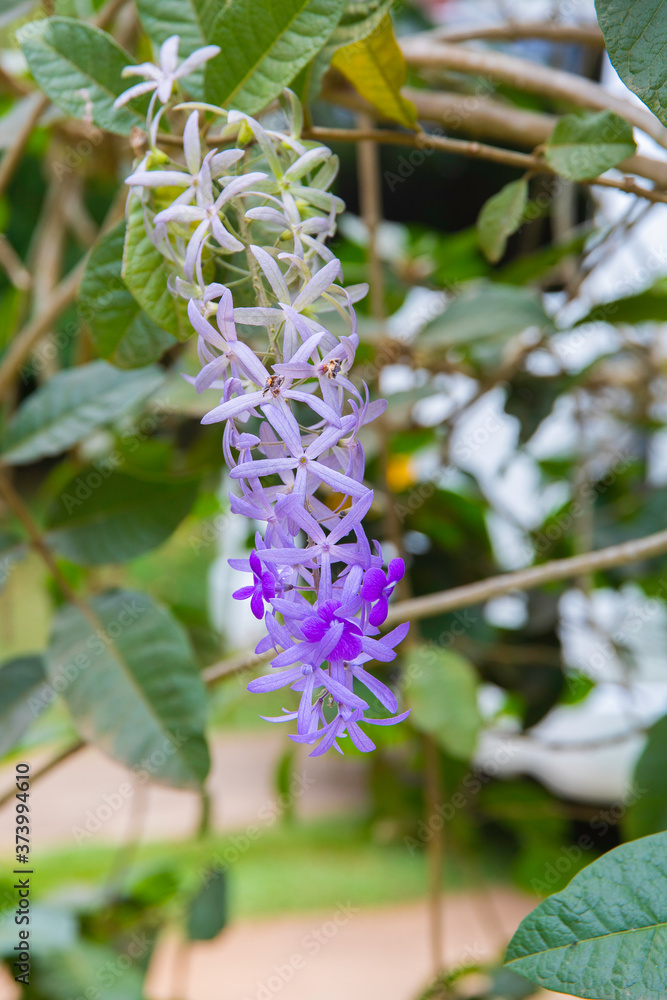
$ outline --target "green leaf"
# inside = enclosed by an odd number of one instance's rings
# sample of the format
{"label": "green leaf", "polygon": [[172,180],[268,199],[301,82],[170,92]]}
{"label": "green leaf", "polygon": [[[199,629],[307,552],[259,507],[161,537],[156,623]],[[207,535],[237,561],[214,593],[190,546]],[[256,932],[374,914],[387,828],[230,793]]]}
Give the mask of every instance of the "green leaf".
{"label": "green leaf", "polygon": [[44,696],[46,689],[46,681],[44,661],[41,655],[22,656],[0,665],[0,756],[6,754],[18,741],[31,723],[48,703]]}
{"label": "green leaf", "polygon": [[[178,35],[180,40],[179,49],[179,58],[183,59],[190,55],[194,50],[209,44],[212,36],[214,23],[220,7],[220,0],[137,0],[137,11],[147,35],[158,46],[171,36]],[[186,89],[195,97],[203,97],[204,77],[203,68],[187,77]]]}
{"label": "green leaf", "polygon": [[25,464],[66,450],[84,439],[95,429],[112,421],[155,391],[164,381],[164,374],[154,366],[130,372],[120,371],[103,361],[96,362],[59,372],[30,396],[20,407],[8,425],[0,457],[7,464]]}
{"label": "green leaf", "polygon": [[118,472],[106,476],[94,467],[89,467],[66,485],[50,512],[47,523],[49,543],[63,556],[82,565],[95,565],[124,562],[157,547],[169,537],[192,508],[198,492],[198,480],[176,481],[172,479],[141,479]]}
{"label": "green leaf", "polygon": [[91,337],[98,353],[118,367],[129,369],[144,366],[160,358],[166,349],[174,344],[174,338],[155,323],[142,309],[127,287],[122,277],[122,266],[125,237],[125,223],[121,222],[97,242],[90,255],[79,293],[79,313],[90,329]]}
{"label": "green leaf", "polygon": [[87,118],[92,109],[92,118],[96,125],[109,131],[128,136],[133,126],[145,127],[145,116],[142,112],[146,105],[145,99],[135,100],[119,110],[113,108],[114,99],[132,84],[120,76],[123,68],[134,63],[132,57],[114,41],[110,35],[100,29],[73,18],[53,17],[29,22],[16,33],[35,80],[47,96],[64,112],[78,118]]}
{"label": "green leaf", "polygon": [[147,594],[128,591],[114,591],[91,600],[91,606],[100,624],[97,629],[76,606],[64,606],[56,617],[47,656],[47,670],[51,681],[65,700],[80,734],[140,776],[176,787],[198,788],[208,774],[209,758],[204,732],[206,716],[205,689],[187,636],[182,627],[166,609],[154,603]]}
{"label": "green leaf", "polygon": [[663,833],[616,847],[574,877],[565,889],[545,900],[523,920],[507,948],[506,964],[543,988],[597,1000],[663,1000],[667,971],[667,834]]}
{"label": "green leaf", "polygon": [[479,213],[477,224],[479,243],[487,259],[496,264],[504,254],[509,236],[516,232],[522,223],[528,195],[528,182],[523,178],[506,185],[486,202]]}
{"label": "green leaf", "polygon": [[576,181],[594,178],[634,154],[636,150],[632,126],[624,119],[609,110],[584,115],[570,114],[559,119],[544,149],[544,155],[547,162],[555,171],[565,178]]}
{"label": "green leaf", "polygon": [[223,7],[214,27],[212,42],[221,46],[222,52],[208,64],[206,72],[206,96],[208,101],[253,114],[261,110],[287,86],[297,74],[319,51],[336,27],[345,6],[345,0],[281,0],[280,4],[272,0],[233,0]]}
{"label": "green leaf", "polygon": [[127,217],[127,226],[123,253],[122,276],[126,286],[147,315],[163,330],[182,341],[186,340],[194,333],[188,320],[185,300],[172,294],[168,287],[166,265],[163,256],[153,245],[147,233],[144,221],[144,210],[139,197],[135,195],[130,198]]}
{"label": "green leaf", "polygon": [[227,922],[227,905],[226,880],[223,872],[212,868],[208,871],[206,881],[190,902],[187,913],[187,934],[188,940],[210,940],[216,937],[224,928]]}
{"label": "green leaf", "polygon": [[612,324],[634,324],[646,322],[667,322],[667,282],[663,279],[648,289],[635,295],[625,297],[600,304],[594,307],[588,314],[578,321],[577,325],[592,322],[604,322]]}
{"label": "green leaf", "polygon": [[481,721],[477,703],[477,674],[471,663],[459,654],[429,644],[418,647],[408,655],[406,664],[405,699],[411,710],[411,722],[418,729],[433,736],[446,752],[459,759],[468,760],[474,751]]}
{"label": "green leaf", "polygon": [[485,339],[505,341],[532,326],[543,328],[550,325],[550,321],[542,306],[539,296],[531,290],[510,285],[480,283],[468,292],[456,298],[439,318],[429,325],[421,335],[419,341],[420,346],[450,346]]}
{"label": "green leaf", "polygon": [[[39,992],[39,996],[47,996],[52,1000],[71,1000],[88,996],[102,998],[106,1000],[142,1000],[143,994],[140,963],[128,964],[126,960],[120,964],[120,955],[110,947],[83,939],[70,948],[51,951],[43,961],[38,962],[31,978]],[[103,992],[91,984],[103,983]]]}
{"label": "green leaf", "polygon": [[662,123],[667,124],[667,7],[662,0],[596,0],[596,8],[600,27],[604,35],[607,50],[611,61],[624,83],[655,113]]}
{"label": "green leaf", "polygon": [[332,65],[350,81],[361,96],[371,103],[384,117],[396,121],[408,128],[415,128],[417,120],[415,105],[401,95],[401,88],[407,80],[407,65],[394,35],[391,18],[387,13],[370,35],[336,51],[332,59]]}
{"label": "green leaf", "polygon": [[637,788],[637,797],[628,810],[624,822],[624,831],[629,838],[636,838],[662,831],[667,829],[667,769],[665,765],[667,758],[667,714],[657,721],[649,730],[647,743],[635,767],[633,786]]}

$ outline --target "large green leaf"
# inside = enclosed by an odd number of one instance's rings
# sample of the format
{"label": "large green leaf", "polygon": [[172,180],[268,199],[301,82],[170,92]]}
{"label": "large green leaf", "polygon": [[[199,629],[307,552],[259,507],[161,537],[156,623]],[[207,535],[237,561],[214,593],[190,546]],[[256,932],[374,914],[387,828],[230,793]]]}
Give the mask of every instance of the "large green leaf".
{"label": "large green leaf", "polygon": [[528,194],[528,181],[522,178],[506,185],[486,202],[479,214],[477,224],[479,243],[487,259],[496,264],[504,254],[508,239],[519,227],[523,220]]}
{"label": "large green leaf", "polygon": [[439,318],[429,325],[420,337],[420,345],[448,346],[467,343],[482,339],[504,341],[530,327],[543,328],[551,324],[537,294],[531,290],[510,285],[480,283],[468,292],[456,298]]}
{"label": "large green leaf", "polygon": [[132,57],[114,41],[110,35],[100,29],[74,18],[54,17],[28,23],[18,31],[17,35],[35,80],[50,99],[65,112],[77,118],[88,118],[91,113],[94,122],[100,127],[119,134],[129,134],[133,126],[145,126],[145,100],[134,101],[119,110],[113,107],[114,99],[133,83],[121,78],[123,67],[134,63]]}
{"label": "large green leaf", "polygon": [[99,240],[91,252],[79,292],[79,312],[90,328],[91,336],[98,353],[118,367],[131,369],[144,366],[160,358],[166,349],[175,343],[174,338],[154,322],[142,309],[127,287],[122,277],[123,252],[125,239],[125,223],[121,222]]}
{"label": "large green leaf", "polygon": [[153,245],[146,231],[143,207],[139,198],[135,195],[130,197],[123,254],[122,277],[128,289],[147,315],[163,330],[180,340],[186,340],[194,333],[188,320],[185,300],[172,295],[167,283],[168,276],[165,261],[161,253]]}
{"label": "large green leaf", "polygon": [[222,8],[215,25],[212,41],[221,47],[221,54],[208,64],[206,74],[206,94],[209,101],[253,114],[261,110],[287,86],[297,74],[316,54],[328,39],[339,21],[345,5],[345,0],[268,0],[232,0]]}
{"label": "large green leaf", "polygon": [[56,618],[47,657],[47,669],[51,682],[64,699],[81,734],[123,764],[135,770],[141,780],[150,779],[178,787],[199,787],[208,773],[209,757],[204,732],[206,713],[205,689],[187,636],[182,627],[166,609],[154,603],[147,594],[125,591],[114,591],[93,599],[91,606],[100,623],[97,629],[76,606],[63,607]]}
{"label": "large green leaf", "polygon": [[358,92],[378,110],[383,118],[396,121],[407,128],[414,128],[416,124],[416,110],[411,101],[402,96],[401,89],[407,79],[407,67],[403,55],[394,35],[391,17],[387,13],[370,35],[335,51],[331,64],[350,81]]}
{"label": "large green leaf", "polygon": [[637,797],[628,810],[624,822],[624,830],[630,838],[636,838],[662,831],[667,829],[667,714],[657,721],[649,731],[647,743],[635,767],[633,784],[638,790]]}
{"label": "large green leaf", "polygon": [[52,509],[47,522],[49,543],[61,554],[82,565],[95,565],[124,562],[153,549],[166,540],[192,508],[198,492],[198,480],[140,479],[117,471],[106,477],[96,467],[90,467],[65,486]]}
{"label": "large green leaf", "polygon": [[0,666],[0,757],[9,751],[21,737],[30,724],[48,703],[43,696],[46,689],[46,681],[44,661],[41,655],[19,657],[9,661]]}
{"label": "large green leaf", "polygon": [[205,882],[189,903],[187,913],[187,932],[188,940],[210,940],[216,937],[224,928],[227,922],[227,904],[226,881],[224,873],[211,869]]}
{"label": "large green leaf", "polygon": [[508,966],[543,988],[597,1000],[664,1000],[667,977],[667,833],[662,833],[615,848],[577,874],[565,889],[545,900],[523,920],[510,943],[506,958]]}
{"label": "large green leaf", "polygon": [[547,162],[557,173],[570,180],[579,181],[593,178],[634,154],[636,149],[632,126],[624,119],[610,111],[582,115],[570,114],[559,119],[544,149],[544,155]]}
{"label": "large green leaf", "polygon": [[154,366],[129,372],[120,371],[102,360],[58,373],[29,397],[22,405],[9,423],[0,455],[0,460],[9,464],[25,464],[66,450],[87,437],[96,428],[112,421],[155,391],[165,379],[163,373]]}
{"label": "large green leaf", "polygon": [[448,753],[457,758],[468,760],[474,751],[481,721],[477,703],[477,674],[471,663],[459,654],[429,644],[418,647],[408,654],[405,675],[405,699],[411,710],[411,722],[418,729],[433,736]]}
{"label": "large green leaf", "polygon": [[598,20],[604,36],[609,58],[623,81],[656,114],[663,124],[667,124],[667,5],[661,0],[595,0]]}

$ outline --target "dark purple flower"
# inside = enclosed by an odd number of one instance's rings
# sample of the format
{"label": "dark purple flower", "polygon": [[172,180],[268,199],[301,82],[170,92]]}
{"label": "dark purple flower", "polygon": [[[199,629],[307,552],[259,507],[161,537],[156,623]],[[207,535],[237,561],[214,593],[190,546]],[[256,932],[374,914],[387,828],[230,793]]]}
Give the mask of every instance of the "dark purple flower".
{"label": "dark purple flower", "polygon": [[232,594],[233,598],[240,600],[251,599],[250,604],[253,615],[260,621],[264,616],[264,602],[273,599],[276,595],[275,579],[271,572],[263,570],[260,559],[257,553],[254,549],[247,560],[229,559],[229,564],[234,568],[252,572],[254,580],[252,584],[241,588]]}
{"label": "dark purple flower", "polygon": [[388,600],[398,582],[404,577],[405,567],[403,560],[395,557],[389,564],[387,573],[377,568],[369,569],[365,575],[361,590],[361,596],[363,600],[374,605],[369,614],[368,619],[370,624],[377,627],[385,621],[388,611]]}

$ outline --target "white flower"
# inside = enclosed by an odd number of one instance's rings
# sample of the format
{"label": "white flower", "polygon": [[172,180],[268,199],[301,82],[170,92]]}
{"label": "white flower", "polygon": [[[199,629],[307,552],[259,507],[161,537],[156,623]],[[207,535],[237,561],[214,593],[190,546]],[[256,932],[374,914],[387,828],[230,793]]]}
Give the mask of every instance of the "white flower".
{"label": "white flower", "polygon": [[155,215],[155,225],[173,222],[185,225],[198,223],[189,240],[184,265],[184,272],[187,279],[192,280],[204,243],[212,234],[223,249],[231,253],[243,250],[244,245],[225,228],[220,217],[221,210],[231,199],[236,197],[254,184],[265,179],[267,174],[260,172],[253,172],[234,178],[214,200],[212,184],[200,186],[196,189],[196,205],[175,204]]}
{"label": "white flower", "polygon": [[123,69],[122,74],[124,78],[131,76],[143,76],[146,80],[131,87],[114,100],[114,107],[118,109],[134,98],[155,91],[159,100],[164,104],[170,99],[175,82],[179,79],[188,75],[212,58],[219,54],[220,48],[214,45],[205,46],[196,50],[178,66],[178,50],[180,39],[178,35],[172,35],[161,45],[159,56],[159,66],[150,63],[128,66]]}
{"label": "white flower", "polygon": [[187,120],[183,135],[183,143],[187,172],[174,169],[149,171],[145,169],[146,160],[125,180],[129,186],[154,187],[182,187],[187,189],[176,198],[173,204],[189,204],[200,189],[208,196],[208,192],[212,192],[212,179],[217,179],[244,155],[243,150],[233,149],[218,153],[214,150],[208,153],[202,163],[199,129],[199,112],[194,110]]}

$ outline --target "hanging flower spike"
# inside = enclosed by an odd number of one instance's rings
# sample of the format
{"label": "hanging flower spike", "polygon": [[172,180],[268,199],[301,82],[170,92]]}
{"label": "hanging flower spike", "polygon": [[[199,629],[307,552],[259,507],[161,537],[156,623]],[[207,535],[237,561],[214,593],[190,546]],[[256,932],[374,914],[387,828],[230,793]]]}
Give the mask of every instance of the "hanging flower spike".
{"label": "hanging flower spike", "polygon": [[[235,600],[250,600],[251,613],[267,627],[255,650],[272,655],[270,671],[247,685],[251,693],[290,689],[298,695],[299,707],[267,721],[296,723],[291,739],[312,746],[313,757],[332,749],[342,753],[346,739],[364,753],[376,747],[362,727],[402,722],[394,692],[367,669],[369,662],[391,662],[409,627],[406,623],[380,636],[391,594],[404,573],[403,561],[394,558],[385,572],[379,546],[371,547],[362,523],[373,503],[373,492],[364,482],[364,450],[359,437],[363,427],[385,410],[385,400],[369,401],[367,386],[360,389],[349,379],[358,343],[353,303],[366,292],[365,285],[347,289],[341,285],[341,264],[323,242],[335,229],[335,214],[344,206],[329,191],[338,162],[324,146],[301,139],[296,127],[302,116],[295,96],[288,97],[291,132],[268,130],[248,115],[230,110],[222,135],[256,141],[252,172],[244,172],[245,149],[228,149],[202,156],[198,111],[190,113],[183,136],[184,167],[175,163],[153,171],[143,161],[127,181],[144,199],[146,226],[154,222],[153,244],[170,260],[173,287],[188,300],[188,316],[197,336],[201,371],[193,382],[199,392],[215,387],[222,397],[203,417],[202,424],[223,423],[222,450],[236,491],[230,494],[231,511],[265,525],[248,559],[228,560],[232,568],[251,574],[253,582],[234,591]],[[224,255],[245,250],[259,298],[254,305],[234,306],[232,289],[217,281],[204,282],[201,253],[210,239],[220,246],[210,263],[224,273]],[[176,67],[176,44],[163,45],[160,67],[142,71],[159,99],[169,100],[176,77],[187,63]],[[265,331],[266,350],[256,351],[238,336],[236,323]],[[155,189],[178,191],[172,204],[151,216]],[[368,718],[364,688],[391,714],[385,719]],[[346,324],[341,336],[321,320],[332,312]],[[150,125],[151,137],[157,134],[160,113]]]}

